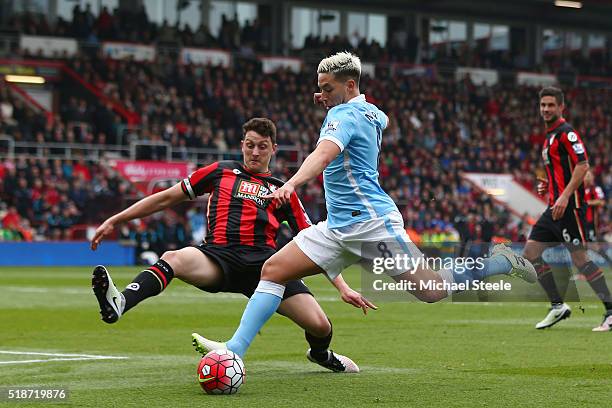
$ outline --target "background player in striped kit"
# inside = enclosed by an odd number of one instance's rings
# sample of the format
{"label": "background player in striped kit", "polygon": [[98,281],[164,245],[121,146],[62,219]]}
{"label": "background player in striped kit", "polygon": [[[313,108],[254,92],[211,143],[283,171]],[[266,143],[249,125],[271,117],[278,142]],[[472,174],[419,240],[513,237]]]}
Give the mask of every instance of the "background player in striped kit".
{"label": "background player in striped kit", "polygon": [[547,180],[540,180],[537,191],[542,195],[548,193],[548,207],[534,226],[524,249],[524,256],[532,262],[538,274],[538,279],[551,302],[551,307],[545,318],[536,324],[537,330],[550,327],[571,315],[571,308],[564,302],[555,282],[550,266],[542,258],[542,252],[548,247],[564,244],[570,252],[574,263],[603,303],[606,311],[601,325],[594,328],[593,331],[612,331],[612,299],[602,271],[589,257],[585,245],[590,239],[586,230],[586,201],[583,181],[589,168],[587,152],[580,136],[563,117],[564,97],[560,88],[546,87],[539,92],[540,113],[547,127],[542,156],[546,168]]}

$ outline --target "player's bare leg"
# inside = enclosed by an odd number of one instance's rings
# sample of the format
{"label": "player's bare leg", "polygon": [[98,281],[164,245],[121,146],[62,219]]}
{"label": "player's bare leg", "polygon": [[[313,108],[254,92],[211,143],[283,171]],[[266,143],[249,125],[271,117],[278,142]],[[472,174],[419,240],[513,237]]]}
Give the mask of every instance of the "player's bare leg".
{"label": "player's bare leg", "polygon": [[417,289],[408,291],[423,302],[431,303],[439,301],[447,297],[449,292],[445,290],[438,290],[420,289],[420,282],[424,282],[429,281],[434,282],[436,286],[444,283],[444,279],[436,272],[426,268],[419,268],[414,271],[405,272],[399,275],[393,276],[393,279],[397,282],[409,282]]}
{"label": "player's bare leg", "polygon": [[223,273],[219,265],[208,256],[195,247],[186,247],[176,251],[168,251],[163,254],[161,258],[167,262],[173,269],[175,277],[191,285],[198,287],[210,287],[218,285],[223,279]]}
{"label": "player's bare leg", "polygon": [[282,301],[278,309],[278,313],[289,318],[295,323],[313,336],[322,338],[329,335],[332,329],[331,325],[324,311],[312,295],[304,293],[301,293],[290,297]]}
{"label": "player's bare leg", "polygon": [[281,314],[289,318],[305,330],[305,335],[306,339],[311,346],[306,355],[309,360],[335,372],[339,372],[352,373],[359,372],[358,366],[349,358],[334,352],[329,349],[333,332],[331,322],[326,315],[314,297],[309,294],[302,293],[290,297],[282,301],[277,311]]}
{"label": "player's bare leg", "polygon": [[310,259],[297,245],[294,241],[291,241],[266,261],[262,269],[261,280],[271,281],[281,285],[293,280],[301,279],[305,277],[319,274],[324,272],[321,268]]}
{"label": "player's bare leg", "polygon": [[174,276],[194,286],[213,286],[219,283],[223,276],[220,267],[213,261],[196,248],[192,247],[187,247],[176,251],[168,251],[163,254],[159,261],[142,271],[126,288],[123,292],[119,291],[114,284],[107,269],[103,266],[97,266],[94,270],[92,280],[92,287],[100,306],[100,313],[104,322],[115,323],[122,315],[145,299],[160,294],[170,283]]}
{"label": "player's bare leg", "polygon": [[261,328],[277,310],[282,300],[287,282],[300,279],[304,277],[318,274],[323,272],[315,263],[302,252],[293,240],[266,261],[262,269],[261,279],[244,312],[238,329],[227,343],[214,342],[196,334],[192,335],[194,344],[202,345],[202,348],[208,349],[216,347],[225,347],[241,356],[245,354],[252,341]]}

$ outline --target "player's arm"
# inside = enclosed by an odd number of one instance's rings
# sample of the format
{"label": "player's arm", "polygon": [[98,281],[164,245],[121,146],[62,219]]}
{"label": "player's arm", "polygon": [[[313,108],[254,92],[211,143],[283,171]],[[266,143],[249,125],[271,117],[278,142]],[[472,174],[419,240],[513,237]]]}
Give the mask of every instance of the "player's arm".
{"label": "player's arm", "polygon": [[579,186],[584,183],[584,178],[589,168],[589,162],[585,161],[577,164],[574,169],[570,181],[561,194],[555,203],[552,208],[552,216],[554,220],[562,218],[570,198]]}
{"label": "player's arm", "polygon": [[281,221],[287,221],[288,224],[294,236],[298,234],[303,229],[307,228],[312,225],[312,224],[303,206],[296,193],[295,192],[291,194],[289,202],[278,209],[278,213],[277,218]]}
{"label": "player's arm", "polygon": [[376,306],[364,297],[358,292],[352,289],[346,282],[340,273],[332,282],[339,292],[343,301],[356,307],[362,309],[364,314],[367,314],[367,309],[369,308],[377,311],[377,306]]}
{"label": "player's arm", "polygon": [[537,191],[538,195],[542,196],[545,195],[548,190],[548,184],[549,184],[547,179],[541,177],[537,177],[538,184],[537,185]]}
{"label": "player's arm", "polygon": [[579,186],[583,184],[585,176],[589,168],[588,159],[582,140],[576,132],[573,131],[561,136],[561,141],[568,153],[573,163],[576,163],[569,182],[555,203],[552,208],[552,216],[553,220],[561,219],[566,209],[570,198]]}
{"label": "player's arm", "polygon": [[142,218],[172,206],[189,199],[193,200],[198,196],[211,192],[214,188],[214,181],[220,174],[220,166],[219,162],[215,162],[207,166],[200,168],[176,185],[166,190],[156,193],[137,202],[130,207],[106,220],[96,231],[91,243],[92,250],[96,249],[103,237],[111,233],[115,226],[133,219]]}
{"label": "player's arm", "polygon": [[590,199],[592,200],[587,200],[587,204],[590,206],[595,207],[601,207],[605,206],[605,201],[601,199]]}
{"label": "player's arm", "polygon": [[322,140],[315,149],[304,161],[296,174],[279,189],[272,193],[263,197],[269,199],[278,199],[281,205],[290,202],[291,195],[295,192],[295,189],[320,175],[323,171],[341,152],[340,147],[335,143],[329,140]]}
{"label": "player's arm", "polygon": [[595,207],[604,207],[605,205],[605,196],[602,189],[598,186],[596,186],[594,192],[595,190],[595,198],[590,200],[587,200],[587,204],[590,206]]}
{"label": "player's arm", "polygon": [[144,198],[135,203],[126,209],[110,217],[101,225],[97,229],[94,236],[91,241],[91,249],[96,250],[103,237],[109,234],[113,231],[114,227],[134,219],[143,218],[152,214],[170,207],[188,199],[183,191],[180,182],[172,187]]}

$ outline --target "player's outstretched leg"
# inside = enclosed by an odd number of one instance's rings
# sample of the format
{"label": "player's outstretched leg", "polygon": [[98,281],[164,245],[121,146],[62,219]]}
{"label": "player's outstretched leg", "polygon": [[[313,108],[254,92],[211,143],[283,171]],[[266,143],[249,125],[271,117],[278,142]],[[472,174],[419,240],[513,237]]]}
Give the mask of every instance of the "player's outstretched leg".
{"label": "player's outstretched leg", "polygon": [[[483,260],[481,267],[477,264],[471,267],[463,266],[450,269],[443,269],[436,272],[445,282],[466,283],[478,280],[479,281],[491,276],[500,275],[507,275],[520,278],[530,283],[536,282],[537,276],[534,267],[528,260],[521,256],[516,254],[509,248],[502,244],[498,244],[492,249],[490,257]],[[434,301],[441,300],[440,296],[431,299],[425,294],[421,294],[420,299],[426,301]]]}
{"label": "player's outstretched leg", "polygon": [[537,275],[534,266],[524,257],[516,254],[504,244],[498,244],[493,247],[491,254],[491,259],[497,256],[503,256],[510,262],[511,266],[510,270],[502,273],[522,279],[530,283],[535,283],[537,280]]}
{"label": "player's outstretched leg", "polygon": [[353,373],[359,372],[359,367],[348,357],[337,353],[330,349],[333,333],[332,323],[316,300],[301,281],[292,281],[287,283],[285,294],[285,298],[281,303],[277,311],[290,319],[304,330],[306,339],[310,347],[306,353],[308,360],[334,372]]}
{"label": "player's outstretched leg", "polygon": [[126,288],[122,293],[126,300],[124,313],[126,312],[147,298],[158,295],[168,286],[174,277],[174,271],[171,265],[163,257],[160,260],[143,271],[138,275],[134,279]]}
{"label": "player's outstretched leg", "polygon": [[282,300],[285,289],[284,283],[312,275],[320,273],[321,269],[297,247],[294,241],[292,241],[266,261],[262,269],[261,279],[254,293],[251,297],[244,311],[238,328],[232,337],[226,344],[226,348],[243,357],[255,336],[263,326],[276,311]]}
{"label": "player's outstretched leg", "polygon": [[[330,320],[323,314],[329,325],[327,334],[320,337],[305,331],[305,337],[310,346],[306,354],[308,360],[334,372],[345,373],[359,373],[359,368],[353,360],[346,356],[337,353],[329,348],[333,335],[333,327]],[[322,309],[318,306],[318,310],[323,313]],[[316,303],[313,297],[311,302]]]}
{"label": "player's outstretched leg", "polygon": [[157,262],[137,275],[134,279],[126,288],[123,292],[119,292],[113,282],[107,269],[103,266],[99,265],[94,269],[92,279],[92,288],[100,306],[100,313],[104,322],[109,323],[115,323],[124,314],[129,310],[145,299],[159,294],[164,290],[174,277],[174,273],[172,268],[165,260],[161,259]]}
{"label": "player's outstretched leg", "polygon": [[92,276],[92,288],[100,307],[100,312],[102,320],[107,323],[114,323],[120,318],[123,312],[125,304],[124,296],[120,293],[114,284],[105,266],[99,265],[94,268]]}

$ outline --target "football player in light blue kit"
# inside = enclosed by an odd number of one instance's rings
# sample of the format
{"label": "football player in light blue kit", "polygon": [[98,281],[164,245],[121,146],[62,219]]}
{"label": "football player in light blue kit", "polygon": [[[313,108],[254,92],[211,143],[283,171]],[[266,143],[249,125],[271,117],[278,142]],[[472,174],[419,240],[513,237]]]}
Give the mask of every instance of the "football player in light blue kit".
{"label": "football player in light blue kit", "polygon": [[[329,110],[321,128],[317,147],[306,159],[295,175],[282,187],[267,197],[286,204],[295,189],[323,173],[328,219],[302,231],[292,241],[266,261],[262,270],[261,279],[243,314],[240,325],[232,338],[225,343],[215,342],[193,333],[193,343],[200,352],[226,347],[241,356],[245,354],[255,335],[276,310],[283,296],[285,282],[324,272],[331,281],[346,267],[363,259],[370,260],[382,256],[393,257],[397,254],[407,254],[412,257],[422,257],[421,253],[406,234],[401,216],[395,204],[378,183],[378,158],[383,130],[387,127],[389,120],[385,113],[366,100],[359,90],[361,67],[359,57],[343,51],[322,60],[318,67],[318,85],[321,92],[314,95],[315,102]],[[529,262],[502,245],[498,245],[480,268],[432,271],[425,266],[409,270],[396,268],[386,273],[398,281],[414,282],[415,290],[409,291],[423,302],[435,302],[446,298],[451,290],[445,289],[453,284],[469,282],[500,274],[516,276],[532,283],[536,281],[535,271]],[[420,287],[419,281],[434,281],[433,289]],[[365,310],[374,306],[361,296],[361,307]],[[339,362],[352,365],[346,371],[359,371],[353,362]]]}

